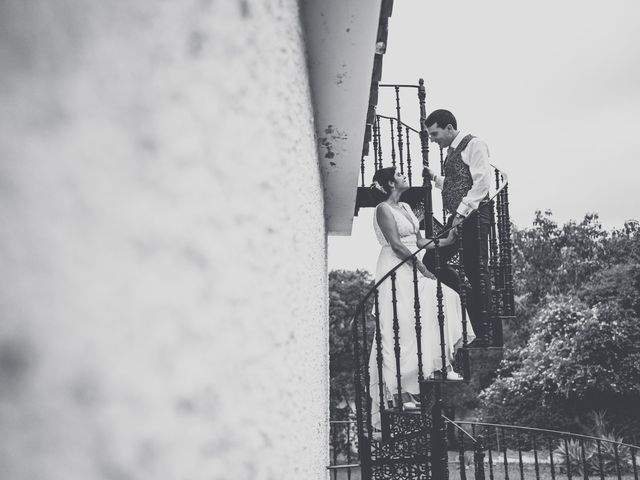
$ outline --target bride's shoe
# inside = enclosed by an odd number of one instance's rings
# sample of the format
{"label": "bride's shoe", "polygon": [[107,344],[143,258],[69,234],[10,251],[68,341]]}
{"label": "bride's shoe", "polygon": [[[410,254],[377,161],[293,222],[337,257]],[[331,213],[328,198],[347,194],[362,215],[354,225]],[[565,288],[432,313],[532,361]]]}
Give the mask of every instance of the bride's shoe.
{"label": "bride's shoe", "polygon": [[461,381],[465,379],[461,376],[461,375],[456,372],[452,370],[447,372],[447,380],[454,380]]}
{"label": "bride's shoe", "polygon": [[[459,381],[463,381],[465,379],[461,375],[454,371],[450,364],[447,368],[447,375],[446,379],[449,380]],[[442,380],[442,370],[436,370],[427,378],[430,380]]]}

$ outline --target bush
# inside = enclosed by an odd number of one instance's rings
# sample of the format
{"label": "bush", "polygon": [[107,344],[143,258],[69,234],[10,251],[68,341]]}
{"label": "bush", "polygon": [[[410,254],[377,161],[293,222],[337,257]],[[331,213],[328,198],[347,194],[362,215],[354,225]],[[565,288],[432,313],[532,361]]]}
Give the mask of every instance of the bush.
{"label": "bush", "polygon": [[618,412],[613,419],[618,424],[640,425],[640,414],[634,406],[640,402],[640,328],[637,315],[613,302],[601,303],[592,307],[566,297],[557,297],[533,319],[531,326],[531,334],[527,344],[514,355],[503,361],[500,373],[495,382],[480,395],[484,420],[497,423],[508,423],[545,428],[584,431],[584,425],[590,412],[616,404]]}

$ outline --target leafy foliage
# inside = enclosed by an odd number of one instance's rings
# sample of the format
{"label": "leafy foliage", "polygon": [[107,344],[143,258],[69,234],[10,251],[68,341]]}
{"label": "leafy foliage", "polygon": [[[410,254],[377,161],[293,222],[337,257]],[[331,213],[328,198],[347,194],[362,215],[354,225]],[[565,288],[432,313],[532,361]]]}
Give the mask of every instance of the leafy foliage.
{"label": "leafy foliage", "polygon": [[353,383],[354,365],[352,346],[352,317],[360,301],[371,287],[373,283],[368,272],[361,270],[354,271],[337,270],[329,272],[329,311],[330,333],[330,406],[332,419],[345,419],[353,409],[354,389]]}
{"label": "leafy foliage", "polygon": [[587,215],[581,223],[570,222],[560,228],[552,219],[550,212],[537,212],[532,229],[514,230],[514,276],[517,301],[517,320],[507,327],[511,337],[496,381],[481,396],[483,418],[487,420],[558,429],[584,431],[587,417],[592,411],[616,406],[611,422],[627,434],[640,425],[640,414],[634,406],[640,401],[640,235],[637,222],[628,222],[623,228],[609,233],[602,229],[595,215]]}
{"label": "leafy foliage", "polygon": [[558,463],[561,472],[566,472],[568,464],[573,474],[581,474],[585,472],[590,475],[606,474],[612,475],[620,471],[621,474],[633,472],[632,453],[627,445],[616,445],[616,443],[622,443],[623,439],[610,430],[605,417],[605,412],[593,412],[591,418],[594,423],[589,434],[604,441],[598,442],[591,440],[569,440],[566,445],[560,444],[554,451],[554,457]]}

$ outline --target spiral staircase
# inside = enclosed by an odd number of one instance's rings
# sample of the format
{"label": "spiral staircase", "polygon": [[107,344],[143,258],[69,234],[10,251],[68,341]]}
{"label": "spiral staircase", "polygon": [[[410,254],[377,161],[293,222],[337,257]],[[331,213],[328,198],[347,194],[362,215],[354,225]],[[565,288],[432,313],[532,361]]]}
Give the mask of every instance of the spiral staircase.
{"label": "spiral staircase", "polygon": [[[430,245],[435,250],[436,268],[439,264],[439,239],[447,235],[446,218],[440,195],[435,195],[429,181],[424,182],[422,176],[423,165],[443,169],[444,157],[442,150],[431,152],[426,127],[426,91],[421,79],[417,85],[376,85],[375,100],[378,104],[378,90],[394,94],[395,111],[393,115],[382,115],[370,110],[361,167],[360,185],[357,192],[356,215],[360,209],[375,207],[376,203],[369,187],[373,173],[381,167],[394,166],[407,176],[410,186],[401,199],[410,205],[420,220],[425,238],[433,239],[428,244],[399,263],[372,287],[359,303],[352,320],[354,346],[358,450],[362,479],[446,479],[448,470],[446,426],[442,396],[444,389],[456,388],[461,383],[470,382],[475,375],[489,376],[500,360],[503,342],[502,321],[514,316],[508,186],[506,173],[493,165],[495,180],[487,207],[491,212],[491,224],[488,241],[489,258],[479,260],[487,263],[491,276],[490,285],[481,284],[481,288],[490,290],[492,309],[483,309],[481,319],[487,333],[481,339],[482,348],[469,348],[466,313],[462,316],[463,346],[457,350],[456,363],[463,380],[448,378],[444,326],[446,319],[444,315],[442,283],[437,279],[436,298],[437,318],[421,318],[417,265]],[[419,402],[407,403],[400,376],[400,330],[397,314],[393,319],[396,380],[393,385],[383,385],[382,380],[373,392],[370,384],[369,357],[373,354],[376,359],[378,378],[382,378],[383,360],[378,295],[381,288],[391,287],[395,303],[396,271],[406,264],[413,268],[415,325],[412,333],[418,344],[417,366],[420,389]],[[423,370],[420,343],[422,328],[428,322],[435,322],[439,328],[443,367],[435,378],[427,378]],[[450,263],[456,267],[462,283],[466,281],[462,267],[464,253],[462,249]],[[477,466],[482,467],[480,442],[465,430],[464,435],[478,446]],[[413,109],[419,128],[410,125],[402,119]],[[372,412],[372,395],[379,399],[380,412]],[[462,292],[460,299],[463,313],[467,307],[466,295]],[[380,414],[380,428],[374,428],[373,414]],[[402,103],[405,98],[413,99],[408,108]],[[393,392],[393,400],[389,401],[389,396],[383,390]],[[464,221],[474,221],[473,217]]]}

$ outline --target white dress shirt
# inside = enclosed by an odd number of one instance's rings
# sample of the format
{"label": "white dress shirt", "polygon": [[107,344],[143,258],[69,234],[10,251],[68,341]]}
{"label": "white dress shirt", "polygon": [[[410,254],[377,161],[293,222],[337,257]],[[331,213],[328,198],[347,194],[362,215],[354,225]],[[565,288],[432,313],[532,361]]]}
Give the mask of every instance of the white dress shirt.
{"label": "white dress shirt", "polygon": [[[473,185],[461,202],[457,209],[456,213],[465,217],[469,215],[473,210],[477,209],[480,203],[486,196],[489,192],[492,178],[489,160],[490,155],[487,144],[483,141],[477,138],[473,138],[461,153],[462,161],[469,166],[470,173],[472,177]],[[447,151],[453,152],[467,134],[460,130]],[[442,189],[444,182],[444,176],[434,175],[434,183],[437,188]]]}

